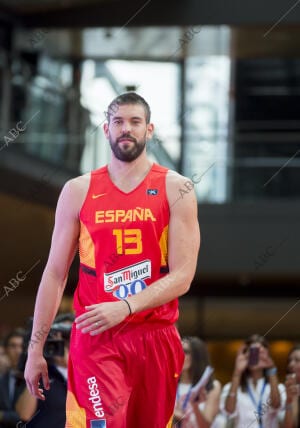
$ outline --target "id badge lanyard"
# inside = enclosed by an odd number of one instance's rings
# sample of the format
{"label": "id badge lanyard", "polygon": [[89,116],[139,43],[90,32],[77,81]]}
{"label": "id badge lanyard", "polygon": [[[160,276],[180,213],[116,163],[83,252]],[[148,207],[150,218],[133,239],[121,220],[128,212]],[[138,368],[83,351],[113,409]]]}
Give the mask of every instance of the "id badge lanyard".
{"label": "id badge lanyard", "polygon": [[263,428],[262,419],[263,414],[262,411],[263,397],[265,389],[267,383],[265,379],[261,390],[258,403],[257,402],[254,396],[252,389],[248,383],[247,388],[247,390],[251,400],[256,408],[257,410],[257,414],[258,418],[259,428]]}
{"label": "id badge lanyard", "polygon": [[[186,408],[190,398],[192,390],[192,386],[191,386],[188,391],[186,395],[183,403],[182,408],[183,413],[185,413]],[[181,421],[179,421],[176,425],[180,428],[181,426]],[[179,399],[179,395],[177,390],[177,399]]]}

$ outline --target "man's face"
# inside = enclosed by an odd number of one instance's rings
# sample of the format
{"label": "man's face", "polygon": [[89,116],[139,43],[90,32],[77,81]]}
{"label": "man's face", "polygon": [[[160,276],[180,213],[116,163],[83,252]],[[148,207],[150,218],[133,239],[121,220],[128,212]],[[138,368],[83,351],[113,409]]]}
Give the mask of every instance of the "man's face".
{"label": "man's face", "polygon": [[18,336],[13,336],[9,341],[6,350],[7,355],[10,361],[13,368],[16,368],[23,349],[23,338]]}
{"label": "man's face", "polygon": [[146,124],[146,117],[144,107],[138,104],[126,104],[124,105],[116,106],[115,111],[110,117],[110,123],[104,125],[104,132],[109,141],[113,153],[116,158],[124,162],[131,162],[138,158],[145,149],[147,139],[151,138],[153,133],[153,124]]}

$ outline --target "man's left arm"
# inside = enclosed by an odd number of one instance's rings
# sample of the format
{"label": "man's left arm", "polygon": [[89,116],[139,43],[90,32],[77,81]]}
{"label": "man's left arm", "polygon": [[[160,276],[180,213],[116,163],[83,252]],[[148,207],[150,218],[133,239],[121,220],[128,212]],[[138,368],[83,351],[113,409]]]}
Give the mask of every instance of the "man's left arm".
{"label": "man's left arm", "polygon": [[[188,180],[184,177],[172,173],[171,177],[167,181],[167,192],[170,209],[170,219],[168,233],[168,257],[169,273],[162,278],[153,283],[141,292],[127,299],[130,304],[133,313],[159,306],[172,300],[186,293],[189,289],[195,273],[200,243],[200,232],[197,213],[197,201],[193,187],[189,191],[183,186]],[[180,192],[183,188],[185,191]]]}

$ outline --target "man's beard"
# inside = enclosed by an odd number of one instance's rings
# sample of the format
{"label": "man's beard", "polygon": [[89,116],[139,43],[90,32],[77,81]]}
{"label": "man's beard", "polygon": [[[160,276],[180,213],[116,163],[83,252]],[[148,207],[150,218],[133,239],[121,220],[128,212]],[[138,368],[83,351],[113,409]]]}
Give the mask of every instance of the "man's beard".
{"label": "man's beard", "polygon": [[[117,159],[126,162],[132,162],[140,156],[144,149],[146,145],[146,137],[139,141],[130,135],[129,134],[125,134],[113,141],[109,135],[109,141],[111,149]],[[120,143],[118,142],[125,139],[131,140],[129,143],[125,142],[126,143]]]}

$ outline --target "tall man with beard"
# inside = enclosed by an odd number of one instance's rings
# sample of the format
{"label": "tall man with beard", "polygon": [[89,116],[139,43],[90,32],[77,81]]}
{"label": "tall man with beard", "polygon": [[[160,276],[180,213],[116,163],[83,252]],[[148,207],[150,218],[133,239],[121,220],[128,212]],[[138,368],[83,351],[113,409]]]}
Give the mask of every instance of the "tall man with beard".
{"label": "tall man with beard", "polygon": [[[163,428],[171,426],[177,384],[184,358],[179,336],[174,324],[178,318],[178,297],[188,292],[195,271],[200,240],[196,200],[191,181],[187,187],[187,179],[149,160],[146,153],[146,142],[153,136],[154,126],[150,121],[150,108],[146,101],[136,93],[125,93],[113,100],[109,106],[104,131],[113,153],[109,165],[68,181],[62,190],[57,207],[55,224],[49,258],[41,280],[36,302],[32,338],[36,337],[42,328],[49,328],[56,313],[65,287],[68,271],[77,248],[79,246],[80,261],[79,278],[74,297],[76,317],[72,331],[68,372],[67,428]],[[39,335],[40,340],[33,341],[29,351],[25,374],[28,388],[39,399],[45,398],[39,382],[42,378],[44,388],[49,388],[47,366],[42,354],[44,337]],[[183,198],[180,189],[188,187]]]}

